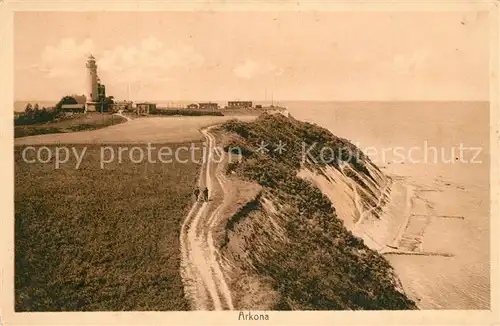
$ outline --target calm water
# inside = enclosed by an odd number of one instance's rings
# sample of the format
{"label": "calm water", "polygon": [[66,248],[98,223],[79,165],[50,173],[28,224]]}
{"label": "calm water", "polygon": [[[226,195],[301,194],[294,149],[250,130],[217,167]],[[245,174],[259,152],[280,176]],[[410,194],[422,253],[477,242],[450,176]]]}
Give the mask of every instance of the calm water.
{"label": "calm water", "polygon": [[[423,251],[444,251],[456,255],[451,258],[432,256],[388,256],[391,263],[395,268],[408,294],[417,301],[421,309],[489,309],[490,291],[489,270],[489,108],[486,102],[452,102],[372,103],[368,102],[354,103],[329,103],[292,102],[284,104],[294,117],[321,125],[338,135],[360,144],[361,149],[371,148],[370,156],[378,164],[386,167],[394,174],[411,177],[411,182],[426,187],[440,188],[442,192],[421,193],[435,214],[465,216],[464,220],[431,218],[427,226],[423,238]],[[400,148],[404,153],[415,147],[412,163],[407,161],[403,164],[386,164],[394,160],[394,148]],[[475,161],[471,160],[478,149],[464,150],[464,163],[453,160],[459,153],[460,144],[465,147],[482,149]],[[438,159],[425,159],[424,148],[426,143],[438,150]],[[385,148],[387,155],[380,155]]]}

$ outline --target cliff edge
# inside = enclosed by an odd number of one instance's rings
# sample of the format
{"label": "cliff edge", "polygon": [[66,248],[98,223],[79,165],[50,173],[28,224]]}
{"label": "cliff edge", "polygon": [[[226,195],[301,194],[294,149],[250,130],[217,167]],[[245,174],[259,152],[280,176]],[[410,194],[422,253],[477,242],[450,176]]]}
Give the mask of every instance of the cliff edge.
{"label": "cliff edge", "polygon": [[359,229],[364,222],[382,220],[382,211],[389,201],[393,182],[357,148],[347,140],[334,135],[326,129],[279,114],[263,114],[253,122],[228,121],[217,130],[217,137],[223,140],[228,156],[225,167],[228,182],[236,188],[246,187],[246,200],[240,200],[237,209],[227,215],[220,227],[220,236],[217,241],[233,297],[235,309],[318,310],[343,310],[416,309],[415,303],[407,297],[387,260],[378,251],[382,245]]}

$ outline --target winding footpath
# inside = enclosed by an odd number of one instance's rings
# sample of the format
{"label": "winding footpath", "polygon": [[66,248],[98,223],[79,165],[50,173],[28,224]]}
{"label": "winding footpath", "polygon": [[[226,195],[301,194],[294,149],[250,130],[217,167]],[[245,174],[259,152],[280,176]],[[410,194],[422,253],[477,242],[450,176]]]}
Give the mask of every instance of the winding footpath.
{"label": "winding footpath", "polygon": [[113,115],[121,117],[127,120],[127,122],[132,120],[130,117],[126,116],[121,113],[114,113]]}
{"label": "winding footpath", "polygon": [[[217,206],[211,198],[208,202],[195,202],[191,208],[183,223],[180,236],[181,252],[181,274],[183,281],[186,295],[191,304],[192,310],[234,310],[230,291],[225,278],[219,257],[219,253],[214,244],[212,231],[220,216],[220,212],[223,207],[223,200]],[[209,132],[210,128],[201,130],[206,139],[206,148],[198,185],[202,189],[206,186],[210,191],[212,198],[215,187],[220,187],[225,194],[224,182],[226,179],[222,174],[218,173],[217,164],[223,153],[215,153],[215,137]],[[214,153],[220,156],[214,159]]]}

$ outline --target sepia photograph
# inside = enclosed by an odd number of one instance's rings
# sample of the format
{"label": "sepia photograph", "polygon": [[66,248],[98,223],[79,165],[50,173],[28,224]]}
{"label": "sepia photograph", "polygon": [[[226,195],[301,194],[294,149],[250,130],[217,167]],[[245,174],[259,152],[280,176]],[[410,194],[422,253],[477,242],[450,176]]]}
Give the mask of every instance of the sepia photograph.
{"label": "sepia photograph", "polygon": [[11,234],[12,288],[7,288],[15,314],[38,312],[160,312],[231,311],[228,320],[270,323],[281,311],[493,311],[492,254],[496,249],[490,245],[495,194],[492,176],[499,163],[491,161],[498,146],[492,99],[498,91],[491,87],[492,65],[492,26],[497,10],[372,11],[284,10],[18,11],[12,13],[13,101],[8,111],[13,113],[12,141],[13,195],[12,227],[1,231]]}

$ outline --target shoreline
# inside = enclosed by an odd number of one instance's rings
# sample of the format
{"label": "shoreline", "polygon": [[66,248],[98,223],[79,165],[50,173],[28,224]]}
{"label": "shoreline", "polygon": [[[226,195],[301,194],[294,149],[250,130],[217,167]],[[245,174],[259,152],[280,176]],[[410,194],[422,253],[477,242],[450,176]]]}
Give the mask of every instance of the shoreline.
{"label": "shoreline", "polygon": [[[402,219],[395,219],[391,216],[384,218],[393,221],[400,221],[397,227],[401,227],[401,238],[395,238],[399,230],[393,226],[390,241],[402,239],[400,245],[427,252],[436,252],[455,255],[453,257],[413,255],[385,255],[401,281],[408,296],[416,299],[417,306],[422,309],[490,309],[491,293],[490,275],[491,257],[490,236],[491,221],[490,198],[490,142],[489,129],[490,109],[485,103],[449,102],[365,102],[350,103],[322,103],[310,104],[310,110],[303,110],[304,104],[285,103],[295,118],[317,124],[337,135],[349,140],[359,148],[375,148],[376,152],[369,156],[385,175],[392,177],[396,184],[405,184],[413,190],[415,199],[410,213],[404,213],[404,206],[410,207],[402,197],[391,201],[400,205],[399,214],[391,213],[388,205],[382,214],[396,215],[401,214],[410,215],[409,221],[405,227]],[[417,154],[418,163],[395,164],[397,153],[391,152],[380,158],[385,149],[420,147],[425,140],[434,147],[450,151],[461,143],[483,149],[478,157],[482,164],[463,164],[443,161],[425,163],[424,152]],[[339,211],[351,225],[356,216],[351,210],[354,206],[353,201],[339,201],[348,197],[338,195],[336,205],[341,207]],[[382,233],[382,223],[370,223],[362,226],[369,233]],[[330,188],[341,187],[343,182],[336,185],[329,184]],[[330,193],[336,193],[334,189],[327,189]]]}
{"label": "shoreline", "polygon": [[[358,212],[359,216],[363,217],[354,223],[354,232],[366,242],[366,237],[368,237],[368,242],[371,243],[371,248],[383,254],[391,248],[395,249],[399,249],[399,243],[408,225],[411,216],[412,200],[414,196],[414,190],[412,186],[397,179],[397,176],[390,175],[382,172],[387,179],[386,183],[383,187],[382,194],[386,195],[389,192],[388,198],[381,206],[382,197],[377,205],[368,209],[363,208],[363,205],[355,204],[355,208]],[[379,219],[375,219],[370,213],[377,208],[382,208],[382,213]],[[359,194],[356,194],[356,200],[359,200]]]}
{"label": "shoreline", "polygon": [[[405,191],[405,200],[395,192],[383,213],[382,220],[364,224],[364,231],[386,240],[386,249],[380,251],[393,268],[407,296],[414,301],[419,309],[489,309],[488,297],[490,292],[487,255],[488,247],[475,236],[470,240],[469,232],[479,229],[486,230],[483,220],[477,215],[475,204],[481,203],[481,192],[473,185],[466,185],[453,175],[444,177],[448,166],[443,165],[436,173],[428,174],[425,166],[393,165],[392,170],[383,172],[395,181],[395,187]],[[467,174],[466,168],[459,170]],[[469,269],[472,264],[475,269]]]}
{"label": "shoreline", "polygon": [[[369,209],[363,209],[363,205],[356,204],[355,207],[360,217],[367,215],[365,219],[357,221],[354,225],[355,234],[363,239],[363,240],[369,247],[385,257],[393,269],[393,276],[396,283],[396,287],[410,299],[414,301],[418,309],[422,309],[419,305],[419,296],[406,286],[402,280],[403,276],[386,256],[388,254],[409,255],[413,253],[400,247],[401,240],[410,222],[411,217],[412,203],[415,196],[415,190],[413,186],[405,182],[401,176],[387,173],[381,168],[382,173],[387,179],[386,184],[382,193],[390,192],[388,200],[381,206],[382,212],[379,220],[372,218],[368,214],[378,206],[373,207]],[[415,256],[422,253],[415,252]]]}

